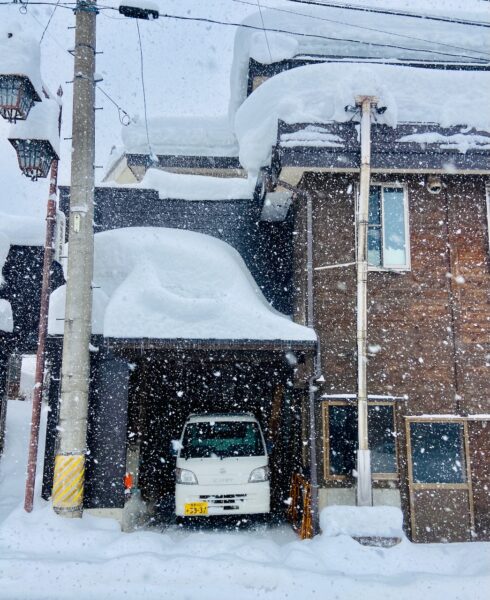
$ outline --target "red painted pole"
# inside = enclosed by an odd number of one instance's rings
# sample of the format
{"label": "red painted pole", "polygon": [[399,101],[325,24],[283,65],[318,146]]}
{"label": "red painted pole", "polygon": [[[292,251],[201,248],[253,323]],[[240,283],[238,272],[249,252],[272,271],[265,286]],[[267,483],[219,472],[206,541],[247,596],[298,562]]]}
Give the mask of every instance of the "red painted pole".
{"label": "red painted pole", "polygon": [[[32,409],[28,459],[24,506],[25,511],[31,512],[33,508],[40,424],[45,366],[45,353],[48,324],[49,302],[51,287],[51,270],[54,254],[54,244],[56,220],[58,163],[58,159],[54,159],[51,165],[49,196],[47,205],[46,228],[46,234],[43,261],[43,272],[40,305],[40,313],[38,333],[38,343],[36,359],[35,380]],[[59,122],[59,131],[61,127],[61,107],[60,105]],[[58,91],[58,97],[62,96],[61,86]]]}
{"label": "red painted pole", "polygon": [[49,299],[51,288],[51,269],[54,252],[54,239],[56,220],[56,203],[58,160],[53,160],[51,167],[51,177],[46,220],[46,235],[43,264],[43,273],[41,293],[41,303],[38,336],[38,345],[36,358],[35,383],[33,397],[27,473],[24,508],[28,512],[32,512],[35,483],[40,421],[42,403],[45,357],[45,351],[48,323]]}

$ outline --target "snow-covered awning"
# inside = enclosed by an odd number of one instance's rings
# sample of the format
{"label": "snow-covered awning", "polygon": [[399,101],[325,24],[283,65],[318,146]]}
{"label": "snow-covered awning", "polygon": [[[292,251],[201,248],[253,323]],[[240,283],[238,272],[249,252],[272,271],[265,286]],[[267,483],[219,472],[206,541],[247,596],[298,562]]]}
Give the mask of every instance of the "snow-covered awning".
{"label": "snow-covered awning", "polygon": [[[161,169],[149,168],[146,172],[141,182],[128,184],[118,184],[117,187],[125,188],[148,189],[155,189],[161,199],[204,200],[228,200],[251,199],[255,189],[257,178],[219,177],[172,173]],[[114,181],[109,181],[101,185],[101,187],[114,187]]]}
{"label": "snow-covered awning", "polygon": [[128,127],[123,128],[122,133],[124,148],[126,153],[134,153],[149,154],[148,138],[149,137],[152,152],[157,155],[190,156],[238,157],[238,145],[227,117],[168,116],[152,117],[148,120],[148,137],[147,132],[145,122],[140,120],[133,120]]}
{"label": "snow-covered awning", "polygon": [[[207,235],[183,230],[147,227],[120,229],[95,234],[95,254],[92,332],[110,338],[136,339],[141,338],[164,339],[316,341],[314,330],[297,324],[271,307],[256,284],[238,252],[226,243]],[[49,319],[49,333],[56,336],[63,333],[65,290],[65,285],[51,294]]]}

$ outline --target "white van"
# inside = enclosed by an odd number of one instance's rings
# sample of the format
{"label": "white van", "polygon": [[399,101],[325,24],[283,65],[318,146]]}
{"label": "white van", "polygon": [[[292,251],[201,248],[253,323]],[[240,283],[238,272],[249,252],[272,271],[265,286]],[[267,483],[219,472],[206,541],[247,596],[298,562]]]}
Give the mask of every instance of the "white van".
{"label": "white van", "polygon": [[268,456],[263,434],[257,419],[251,414],[204,414],[190,416],[185,424],[178,448],[176,470],[175,513],[179,517],[270,513],[270,490]]}

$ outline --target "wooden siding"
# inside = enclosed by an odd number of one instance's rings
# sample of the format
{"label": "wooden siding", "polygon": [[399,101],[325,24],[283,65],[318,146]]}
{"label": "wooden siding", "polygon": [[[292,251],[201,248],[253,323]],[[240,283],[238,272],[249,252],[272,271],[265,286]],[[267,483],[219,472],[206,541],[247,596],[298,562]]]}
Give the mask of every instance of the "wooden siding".
{"label": "wooden siding", "polygon": [[[409,414],[457,412],[463,414],[490,411],[490,379],[486,362],[490,349],[490,280],[485,203],[484,179],[479,177],[446,177],[444,190],[436,196],[427,192],[424,177],[412,176],[396,180],[407,184],[409,201],[411,272],[370,271],[368,285],[368,344],[373,351],[369,355],[368,384],[370,394],[409,396]],[[356,179],[351,176],[306,174],[301,184],[313,194],[313,206],[315,327],[321,341],[322,367],[326,380],[320,391],[326,394],[356,392],[356,274],[354,266],[317,270],[322,266],[351,263],[355,260],[355,233],[354,220]],[[297,264],[295,271],[296,307],[299,322],[303,320],[306,286],[300,279],[301,269]],[[306,234],[301,208],[296,208],[296,247],[305,245]]]}

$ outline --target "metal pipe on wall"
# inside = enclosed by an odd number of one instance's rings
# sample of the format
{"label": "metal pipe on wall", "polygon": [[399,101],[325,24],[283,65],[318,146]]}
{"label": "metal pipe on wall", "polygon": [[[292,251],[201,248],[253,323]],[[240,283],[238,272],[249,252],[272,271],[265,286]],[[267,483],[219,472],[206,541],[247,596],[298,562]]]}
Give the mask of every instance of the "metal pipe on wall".
{"label": "metal pipe on wall", "polygon": [[[319,349],[321,348],[317,342],[317,353],[314,360],[314,366],[313,375],[308,379],[309,417],[309,435],[310,465],[311,501],[311,514],[312,518],[313,534],[318,533],[319,529],[318,477],[317,450],[315,390],[315,381],[319,375],[320,361]],[[313,211],[311,194],[306,193],[307,209],[307,325],[314,329],[314,324],[313,253]]]}
{"label": "metal pipe on wall", "polygon": [[367,369],[367,279],[368,269],[367,238],[368,234],[371,145],[371,110],[377,105],[378,99],[371,96],[358,96],[355,104],[361,108],[361,161],[359,199],[356,218],[357,226],[357,249],[356,253],[357,273],[357,372],[358,388],[357,392],[358,410],[358,436],[356,501],[358,506],[372,506],[373,501],[372,494],[371,459],[369,447],[368,428]]}

